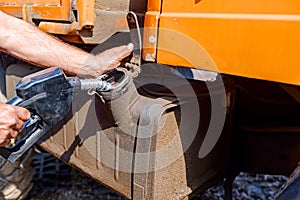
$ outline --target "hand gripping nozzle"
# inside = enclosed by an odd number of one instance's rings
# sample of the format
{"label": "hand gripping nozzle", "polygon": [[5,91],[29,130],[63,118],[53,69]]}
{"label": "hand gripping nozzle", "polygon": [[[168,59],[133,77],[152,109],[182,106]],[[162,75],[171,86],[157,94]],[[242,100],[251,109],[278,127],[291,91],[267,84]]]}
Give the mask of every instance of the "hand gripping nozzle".
{"label": "hand gripping nozzle", "polygon": [[71,109],[73,94],[74,90],[93,90],[97,92],[113,90],[114,88],[112,84],[102,80],[102,78],[90,79],[80,79],[76,77],[67,78],[60,68],[49,68],[30,75],[23,78],[16,84],[16,95],[9,100],[7,104],[24,107],[30,110],[31,116],[29,120],[24,123],[24,128],[19,132],[20,138],[14,146],[10,147],[0,147],[0,156],[12,162],[14,162],[20,157],[33,145],[55,125],[63,119],[68,114]]}

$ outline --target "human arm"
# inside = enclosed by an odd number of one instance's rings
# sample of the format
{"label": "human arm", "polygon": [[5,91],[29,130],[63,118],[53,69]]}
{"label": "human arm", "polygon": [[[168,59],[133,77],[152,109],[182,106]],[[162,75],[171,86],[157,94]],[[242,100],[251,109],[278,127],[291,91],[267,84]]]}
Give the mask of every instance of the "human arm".
{"label": "human arm", "polygon": [[116,67],[120,64],[121,60],[128,56],[132,51],[133,45],[117,47],[106,51],[96,56],[83,51],[75,47],[61,41],[51,35],[44,32],[32,25],[24,21],[6,14],[0,11],[0,50],[4,51],[14,56],[26,61],[42,67],[60,67],[67,73],[72,75],[96,77],[105,72]]}
{"label": "human arm", "polygon": [[28,120],[30,117],[30,112],[24,108],[15,106],[13,106],[0,102],[0,146],[4,146],[10,143],[10,138],[15,138],[18,134],[18,130],[19,130],[23,127],[24,123],[24,121]]}

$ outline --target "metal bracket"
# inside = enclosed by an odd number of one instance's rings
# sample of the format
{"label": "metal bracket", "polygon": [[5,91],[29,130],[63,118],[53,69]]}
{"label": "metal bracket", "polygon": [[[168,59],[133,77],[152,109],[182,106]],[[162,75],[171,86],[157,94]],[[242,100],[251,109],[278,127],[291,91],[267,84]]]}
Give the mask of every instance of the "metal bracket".
{"label": "metal bracket", "polygon": [[137,16],[134,12],[130,11],[127,15],[127,20],[130,31],[130,34],[131,40],[134,45],[133,56],[129,63],[126,63],[126,67],[128,67],[131,71],[133,73],[133,77],[136,77],[140,71],[141,62],[142,56],[141,57],[142,44],[141,31],[139,25]]}

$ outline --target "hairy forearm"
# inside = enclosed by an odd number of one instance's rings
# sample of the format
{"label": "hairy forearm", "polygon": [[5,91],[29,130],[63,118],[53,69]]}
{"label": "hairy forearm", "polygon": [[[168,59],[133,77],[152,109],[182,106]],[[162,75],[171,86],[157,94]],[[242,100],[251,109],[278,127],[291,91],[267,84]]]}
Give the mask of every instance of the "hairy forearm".
{"label": "hairy forearm", "polygon": [[5,14],[0,11],[0,49],[12,55],[21,59],[43,67],[60,67],[65,71],[70,74],[76,74],[85,66],[93,63],[94,56],[87,53],[75,47],[60,41],[54,37],[40,30],[36,27],[24,21],[11,16]]}

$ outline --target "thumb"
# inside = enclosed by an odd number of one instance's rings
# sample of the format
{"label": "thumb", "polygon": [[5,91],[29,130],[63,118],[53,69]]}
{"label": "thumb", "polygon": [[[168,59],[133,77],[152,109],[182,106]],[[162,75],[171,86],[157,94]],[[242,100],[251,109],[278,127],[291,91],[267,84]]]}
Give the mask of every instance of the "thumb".
{"label": "thumb", "polygon": [[29,119],[30,117],[30,112],[26,109],[21,107],[17,107],[17,105],[15,108],[18,118],[22,120],[23,121],[25,121]]}
{"label": "thumb", "polygon": [[105,67],[102,72],[103,73],[104,73],[117,67],[118,67],[123,59],[130,55],[133,50],[134,47],[132,43],[130,43],[130,44],[113,48],[105,51],[106,52],[101,53],[98,58],[99,58],[103,61],[107,61],[106,62],[103,66],[105,66]]}
{"label": "thumb", "polygon": [[130,55],[133,50],[134,47],[132,43],[127,44],[129,45],[125,45],[113,48],[102,53],[112,59],[114,59],[116,61],[120,61],[124,59],[125,58]]}
{"label": "thumb", "polygon": [[119,59],[119,61],[120,61],[126,57],[130,55],[133,50],[134,46],[132,43],[129,43],[126,47],[125,45],[118,48],[117,46],[116,51],[116,55]]}

